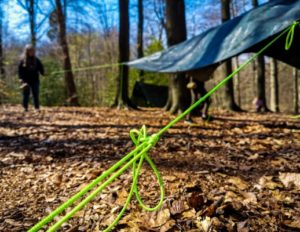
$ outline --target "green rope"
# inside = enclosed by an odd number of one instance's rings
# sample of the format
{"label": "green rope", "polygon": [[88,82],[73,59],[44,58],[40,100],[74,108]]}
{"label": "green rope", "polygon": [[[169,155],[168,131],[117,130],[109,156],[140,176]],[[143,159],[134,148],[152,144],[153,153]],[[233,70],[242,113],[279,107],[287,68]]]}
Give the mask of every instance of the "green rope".
{"label": "green rope", "polygon": [[[109,178],[98,187],[89,195],[78,204],[69,212],[52,226],[48,230],[48,232],[53,232],[60,228],[62,224],[69,220],[76,212],[80,210],[97,196],[102,191],[131,166],[132,168],[133,179],[131,189],[124,205],[122,209],[116,218],[110,226],[104,230],[105,232],[109,231],[115,227],[125,212],[132,198],[134,193],[137,199],[137,200],[142,208],[147,211],[155,211],[162,207],[164,196],[164,187],[162,179],[159,172],[147,153],[158,141],[163,134],[181,120],[216,91],[223,86],[239,72],[287,33],[286,46],[286,50],[291,47],[293,40],[295,27],[300,23],[294,22],[291,26],[282,32],[263,48],[241,65],[231,74],[210,90],[206,95],[201,98],[163,128],[157,133],[150,136],[147,135],[147,131],[145,125],[139,130],[130,130],[130,136],[136,148],[107,170],[101,175],[64,203],[30,229],[27,231],[32,232],[36,232],[44,226],[52,221],[55,217],[81,198],[85,194],[107,178]],[[144,160],[146,160],[156,175],[160,188],[160,201],[156,206],[152,208],[145,205],[140,196],[138,189],[138,180]]]}
{"label": "green rope", "polygon": [[290,29],[287,35],[286,40],[285,49],[288,50],[290,49],[294,39],[295,29],[298,24],[299,26],[299,22],[295,21],[290,27]]}
{"label": "green rope", "polygon": [[91,70],[101,69],[108,68],[117,67],[123,65],[123,63],[116,63],[112,64],[108,64],[93,66],[79,68],[75,68],[70,70],[63,70],[55,71],[50,73],[50,76],[58,74],[61,74],[69,72],[77,72]]}

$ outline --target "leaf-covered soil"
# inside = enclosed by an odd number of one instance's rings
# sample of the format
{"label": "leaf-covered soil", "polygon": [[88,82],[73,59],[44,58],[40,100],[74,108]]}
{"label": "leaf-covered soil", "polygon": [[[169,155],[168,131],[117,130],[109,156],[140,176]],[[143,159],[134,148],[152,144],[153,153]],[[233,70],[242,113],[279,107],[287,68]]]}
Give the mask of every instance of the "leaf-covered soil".
{"label": "leaf-covered soil", "polygon": [[[115,231],[236,231],[240,232],[255,231],[300,231],[300,121],[286,115],[245,113],[237,114],[222,112],[213,112],[214,120],[210,122],[204,122],[200,119],[194,119],[198,123],[191,126],[181,122],[168,132],[158,143],[150,154],[161,173],[165,183],[166,195],[162,210],[149,213],[142,210],[134,198]],[[0,118],[0,231],[25,231],[63,202],[133,149],[133,145],[128,136],[130,129],[139,128],[144,124],[149,128],[149,133],[156,132],[174,117],[157,109],[146,109],[142,111],[115,110],[104,108],[45,108],[39,113],[32,112],[22,113],[20,107],[2,106]],[[61,231],[102,231],[117,215],[125,200],[132,180],[130,170],[123,175],[62,227]],[[139,180],[139,188],[145,202],[153,206],[159,199],[159,187],[149,166],[145,165]]]}

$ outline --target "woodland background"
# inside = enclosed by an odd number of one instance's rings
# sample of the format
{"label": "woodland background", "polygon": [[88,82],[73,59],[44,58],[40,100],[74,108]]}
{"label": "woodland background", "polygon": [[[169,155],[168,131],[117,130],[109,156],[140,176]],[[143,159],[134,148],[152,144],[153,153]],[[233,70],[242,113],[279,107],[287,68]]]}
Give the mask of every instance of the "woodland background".
{"label": "woodland background", "polygon": [[[110,106],[130,101],[136,81],[165,86],[171,85],[169,76],[165,74],[146,73],[131,69],[127,78],[127,68],[118,71],[118,66],[55,74],[57,71],[112,64],[148,55],[196,35],[229,19],[239,15],[267,1],[247,0],[208,0],[204,1],[196,0],[192,1],[150,0],[121,1],[111,0],[62,0],[58,1],[24,0],[1,0],[0,19],[0,64],[1,74],[0,91],[1,103],[19,104],[21,96],[17,74],[17,66],[20,55],[25,44],[32,43],[36,45],[38,55],[42,60],[46,68],[47,76],[41,78],[41,100],[43,105],[50,106],[75,105],[88,106]],[[253,110],[253,99],[262,96],[265,100],[267,108],[278,112],[299,113],[299,79],[297,70],[289,66],[264,56],[233,80],[234,104],[245,110]],[[228,94],[225,88],[213,96],[213,107],[234,109],[228,98]],[[231,71],[225,66],[221,66],[207,84],[208,88],[212,87]],[[233,68],[243,61],[250,54],[245,54],[230,61]],[[184,17],[171,18],[176,14]],[[120,84],[120,77],[124,78]]]}

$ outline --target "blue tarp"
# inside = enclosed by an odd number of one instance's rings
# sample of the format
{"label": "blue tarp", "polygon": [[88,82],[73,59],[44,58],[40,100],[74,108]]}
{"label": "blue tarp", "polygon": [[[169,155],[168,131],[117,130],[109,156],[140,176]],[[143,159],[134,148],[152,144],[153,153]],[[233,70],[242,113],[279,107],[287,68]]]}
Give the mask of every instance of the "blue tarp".
{"label": "blue tarp", "polygon": [[[171,47],[165,50],[143,58],[129,62],[128,65],[138,69],[149,71],[170,73],[197,70],[212,66],[220,63],[239,54],[258,51],[269,42],[272,38],[300,19],[300,0],[274,0],[257,8],[245,13],[240,16],[226,22],[186,41]],[[285,38],[283,38],[266,51],[265,55],[270,56],[296,67],[300,68],[300,39],[299,41],[300,28],[297,26],[294,42],[290,50],[285,52]]]}

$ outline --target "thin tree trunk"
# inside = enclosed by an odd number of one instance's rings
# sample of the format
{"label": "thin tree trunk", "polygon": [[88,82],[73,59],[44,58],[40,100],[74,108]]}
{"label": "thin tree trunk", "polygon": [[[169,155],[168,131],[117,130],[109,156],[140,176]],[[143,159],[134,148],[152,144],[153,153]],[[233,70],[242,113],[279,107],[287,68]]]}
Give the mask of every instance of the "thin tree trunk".
{"label": "thin tree trunk", "polygon": [[[225,95],[226,107],[231,110],[236,111],[241,111],[240,107],[236,104],[234,96],[234,86],[233,79],[230,79],[227,83],[225,87]],[[222,22],[225,22],[231,18],[230,13],[230,0],[221,0],[222,10],[221,8],[222,18]],[[230,60],[226,60],[225,63],[223,67],[224,77],[226,77],[232,73],[233,72],[232,65],[232,61]]]}
{"label": "thin tree trunk", "polygon": [[265,83],[265,61],[264,56],[259,56],[257,59],[257,87],[258,99],[261,103],[261,110],[264,112],[269,111],[267,107],[266,100],[266,93],[265,88],[266,84]]}
{"label": "thin tree trunk", "polygon": [[[257,91],[258,97],[257,95],[258,101],[259,101],[261,106],[258,108],[264,112],[269,111],[267,107],[266,100],[266,95],[265,86],[266,88],[265,81],[265,61],[264,56],[259,56],[257,59],[256,75],[257,83]],[[259,5],[258,0],[252,0],[252,4],[254,8],[258,7]]]}
{"label": "thin tree trunk", "polygon": [[252,5],[253,7],[257,7],[259,5],[258,0],[252,0]]}
{"label": "thin tree trunk", "polygon": [[3,9],[3,0],[0,0],[0,79],[5,79],[4,61],[3,42],[3,16],[4,18]]}
{"label": "thin tree trunk", "polygon": [[278,71],[278,65],[277,61],[273,58],[271,58],[270,61],[270,107],[273,112],[278,112],[280,111],[279,106],[279,90]]}
{"label": "thin tree trunk", "polygon": [[[142,58],[144,55],[143,47],[143,42],[144,24],[144,13],[143,0],[138,0],[138,26],[137,43],[137,56],[138,58]],[[142,82],[143,80],[144,72],[142,69],[139,73],[140,79]]]}
{"label": "thin tree trunk", "polygon": [[67,17],[68,19],[67,12],[67,0],[63,0],[63,13],[65,20],[66,23],[67,21]]}
{"label": "thin tree trunk", "polygon": [[[186,40],[187,36],[186,22],[185,17],[185,7],[184,0],[176,0],[178,1],[170,0],[165,0],[166,8],[166,27],[168,47],[174,45]],[[169,94],[167,104],[164,108],[174,114],[182,111],[186,109],[190,103],[190,93],[186,87],[188,81],[184,73],[178,73],[170,77],[169,84]]]}
{"label": "thin tree trunk", "polygon": [[[119,0],[119,35],[119,61],[120,63],[127,62],[129,59],[129,25],[130,27],[129,20],[129,0]],[[115,103],[116,106],[121,107],[128,106],[130,105],[128,95],[128,81],[129,69],[127,65],[121,65],[119,71],[119,76],[117,80],[117,93]]]}
{"label": "thin tree trunk", "polygon": [[[233,80],[234,84],[234,88],[237,92],[236,91],[237,99],[237,103],[241,108],[241,99],[240,78],[241,75],[239,71],[237,74],[237,77]],[[238,15],[238,2],[236,1],[231,1],[231,8],[233,17],[237,17]],[[239,56],[236,56],[233,60],[235,64],[234,70],[235,68],[236,70],[239,66]]]}
{"label": "thin tree trunk", "polygon": [[29,16],[30,29],[31,37],[31,43],[35,48],[36,44],[36,19],[35,4],[35,0],[29,0],[29,6],[28,10]]}
{"label": "thin tree trunk", "polygon": [[295,114],[299,114],[300,112],[299,108],[300,98],[300,85],[298,69],[297,68],[293,68],[294,83],[295,87],[294,86],[295,90],[294,104],[294,108]]}
{"label": "thin tree trunk", "polygon": [[173,85],[172,87],[173,82],[171,81],[172,77],[170,75],[168,82],[169,82],[168,85],[168,97],[165,105],[163,109],[166,111],[170,110],[172,106],[172,93]]}
{"label": "thin tree trunk", "polygon": [[[237,76],[235,80],[235,88],[237,91],[237,102],[240,107],[242,103],[241,102],[241,76],[239,71],[237,74]],[[236,65],[235,69],[237,69],[238,68],[240,64],[238,55],[236,58],[235,56],[235,65]]]}
{"label": "thin tree trunk", "polygon": [[61,0],[55,0],[57,13],[59,28],[59,35],[60,45],[62,49],[65,74],[65,81],[68,98],[68,103],[73,106],[77,106],[79,105],[77,93],[72,70],[72,66],[70,58],[68,45],[66,31],[66,22],[64,12],[62,8]]}

